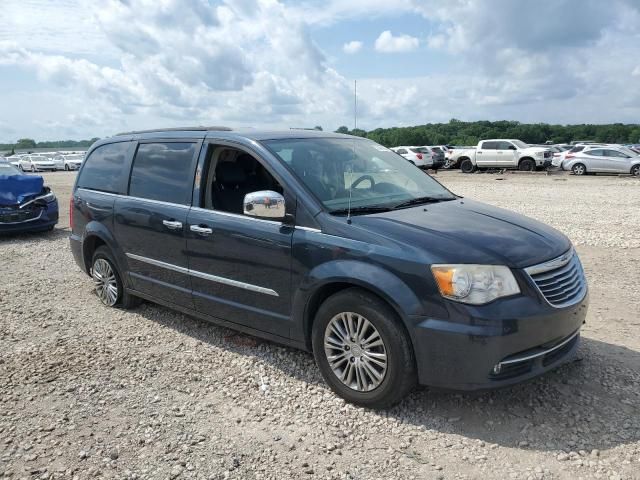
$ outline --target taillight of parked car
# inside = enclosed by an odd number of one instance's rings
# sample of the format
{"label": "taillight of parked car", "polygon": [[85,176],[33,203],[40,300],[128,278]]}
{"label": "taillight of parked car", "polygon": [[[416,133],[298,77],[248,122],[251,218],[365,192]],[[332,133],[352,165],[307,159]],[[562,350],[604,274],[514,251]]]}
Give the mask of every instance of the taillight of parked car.
{"label": "taillight of parked car", "polygon": [[573,154],[567,154],[565,157],[566,160],[570,159],[575,157],[575,155]]}
{"label": "taillight of parked car", "polygon": [[417,156],[418,159],[421,160],[423,159],[423,155],[420,153],[418,153]]}
{"label": "taillight of parked car", "polygon": [[74,203],[73,194],[70,199],[69,206],[69,216],[70,228],[73,232],[74,225],[73,216],[73,205]]}

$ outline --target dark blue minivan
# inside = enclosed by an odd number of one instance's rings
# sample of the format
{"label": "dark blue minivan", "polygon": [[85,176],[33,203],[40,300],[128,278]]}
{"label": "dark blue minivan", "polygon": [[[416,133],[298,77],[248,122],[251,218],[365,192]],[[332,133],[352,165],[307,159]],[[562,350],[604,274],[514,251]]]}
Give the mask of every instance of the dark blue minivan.
{"label": "dark blue minivan", "polygon": [[324,379],[338,395],[355,404],[381,409],[398,401],[417,384],[462,390],[500,387],[529,379],[562,364],[576,350],[588,305],[587,285],[581,263],[569,240],[556,230],[528,218],[457,196],[394,152],[367,139],[323,132],[296,130],[282,132],[198,127],[125,133],[97,142],[91,147],[79,173],[71,200],[71,247],[78,265],[94,279],[97,295],[105,305],[132,308],[142,298],[225,326],[313,352]]}

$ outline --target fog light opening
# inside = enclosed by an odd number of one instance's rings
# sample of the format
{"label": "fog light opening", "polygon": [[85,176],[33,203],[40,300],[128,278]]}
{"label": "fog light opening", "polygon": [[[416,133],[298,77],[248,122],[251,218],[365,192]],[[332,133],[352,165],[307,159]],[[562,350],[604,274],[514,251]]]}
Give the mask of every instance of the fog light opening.
{"label": "fog light opening", "polygon": [[502,369],[502,365],[500,364],[496,364],[493,368],[492,373],[495,375],[501,374],[500,373]]}

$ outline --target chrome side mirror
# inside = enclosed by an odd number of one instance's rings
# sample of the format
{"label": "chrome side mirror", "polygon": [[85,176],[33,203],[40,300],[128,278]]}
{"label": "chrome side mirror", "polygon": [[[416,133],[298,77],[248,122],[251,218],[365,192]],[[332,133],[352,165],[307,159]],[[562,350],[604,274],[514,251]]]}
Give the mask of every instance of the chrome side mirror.
{"label": "chrome side mirror", "polygon": [[285,200],[282,195],[274,191],[265,190],[250,193],[245,195],[243,203],[243,211],[245,215],[261,218],[280,220],[285,218]]}

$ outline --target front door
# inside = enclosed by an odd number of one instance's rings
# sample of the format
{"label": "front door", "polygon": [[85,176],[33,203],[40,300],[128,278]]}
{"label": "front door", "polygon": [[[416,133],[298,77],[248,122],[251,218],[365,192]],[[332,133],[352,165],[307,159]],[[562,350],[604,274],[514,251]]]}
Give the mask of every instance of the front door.
{"label": "front door", "polygon": [[516,157],[517,155],[517,151],[514,145],[511,142],[501,141],[497,142],[495,154],[495,164],[497,167],[506,168],[513,167],[517,165]]}
{"label": "front door", "polygon": [[195,309],[204,313],[252,328],[285,337],[289,337],[291,305],[291,248],[293,229],[280,221],[264,220],[244,215],[242,203],[245,194],[254,191],[281,189],[262,161],[238,147],[212,144],[208,146],[202,172],[200,207],[190,209],[187,221],[187,248]]}
{"label": "front door", "polygon": [[186,239],[187,217],[191,201],[197,156],[201,143],[196,140],[158,141],[140,143],[133,161],[128,196],[117,197],[115,204],[115,233],[118,243],[123,246],[129,268],[129,276],[134,289],[147,295],[182,306],[192,308],[191,281],[188,271],[188,261],[186,253]]}

